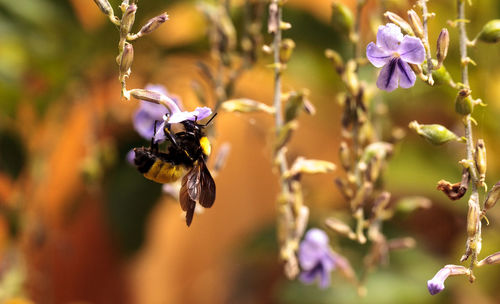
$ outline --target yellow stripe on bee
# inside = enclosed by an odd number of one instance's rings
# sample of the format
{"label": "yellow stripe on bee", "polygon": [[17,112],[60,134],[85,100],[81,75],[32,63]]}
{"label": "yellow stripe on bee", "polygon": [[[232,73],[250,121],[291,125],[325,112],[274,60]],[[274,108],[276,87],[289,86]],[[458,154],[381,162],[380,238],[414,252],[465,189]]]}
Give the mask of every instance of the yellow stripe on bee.
{"label": "yellow stripe on bee", "polygon": [[204,154],[208,156],[210,155],[211,151],[211,146],[210,142],[206,136],[203,136],[200,140],[200,145],[202,149],[203,153]]}
{"label": "yellow stripe on bee", "polygon": [[177,180],[182,176],[184,172],[184,168],[179,165],[174,165],[168,162],[157,159],[148,171],[144,173],[144,177],[158,183],[168,183],[173,182]]}

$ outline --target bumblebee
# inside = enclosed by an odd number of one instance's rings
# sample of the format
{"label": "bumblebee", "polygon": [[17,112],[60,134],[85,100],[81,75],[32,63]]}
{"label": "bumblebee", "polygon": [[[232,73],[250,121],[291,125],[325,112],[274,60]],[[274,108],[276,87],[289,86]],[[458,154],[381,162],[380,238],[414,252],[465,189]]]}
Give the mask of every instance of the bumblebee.
{"label": "bumblebee", "polygon": [[142,173],[146,178],[159,183],[169,183],[177,180],[183,175],[179,197],[181,207],[186,213],[186,223],[189,227],[193,218],[196,202],[199,202],[204,208],[210,208],[215,201],[216,187],[215,183],[206,165],[206,161],[211,151],[211,145],[204,133],[204,129],[211,121],[215,115],[205,124],[199,124],[195,121],[187,120],[173,124],[166,123],[163,131],[169,144],[166,152],[160,152],[158,144],[153,136],[150,147],[134,148],[135,155],[134,159],[134,163],[140,173]]}

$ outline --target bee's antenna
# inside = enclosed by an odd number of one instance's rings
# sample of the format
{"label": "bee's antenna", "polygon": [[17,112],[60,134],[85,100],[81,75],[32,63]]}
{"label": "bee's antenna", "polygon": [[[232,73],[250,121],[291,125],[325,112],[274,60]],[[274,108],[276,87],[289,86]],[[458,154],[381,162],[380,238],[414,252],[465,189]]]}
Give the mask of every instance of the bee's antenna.
{"label": "bee's antenna", "polygon": [[205,127],[208,126],[215,117],[217,115],[217,111],[205,124],[201,125],[201,126]]}

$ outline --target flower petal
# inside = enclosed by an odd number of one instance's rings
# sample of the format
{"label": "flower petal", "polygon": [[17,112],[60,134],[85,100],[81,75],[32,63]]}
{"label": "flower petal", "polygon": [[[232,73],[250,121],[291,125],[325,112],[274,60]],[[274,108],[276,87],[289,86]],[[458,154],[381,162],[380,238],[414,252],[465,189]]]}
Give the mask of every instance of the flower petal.
{"label": "flower petal", "polygon": [[403,38],[403,34],[401,33],[401,29],[396,25],[392,23],[388,23],[384,26],[379,26],[377,34],[377,45],[386,51],[390,51],[394,52],[398,49],[399,45]]}
{"label": "flower petal", "polygon": [[401,42],[397,52],[400,54],[401,59],[407,62],[415,64],[421,64],[425,59],[425,50],[423,45],[420,39],[406,35]]}
{"label": "flower petal", "polygon": [[303,282],[303,283],[310,284],[314,282],[315,280],[317,275],[320,274],[319,270],[320,269],[316,268],[308,271],[302,271],[299,276],[299,280]]}
{"label": "flower petal", "polygon": [[329,287],[331,283],[331,273],[330,271],[322,268],[319,274],[320,278],[319,284],[320,288],[324,288],[322,289]]}
{"label": "flower petal", "polygon": [[399,85],[403,88],[409,88],[413,86],[415,84],[416,76],[415,74],[407,63],[400,59],[398,60],[397,61],[397,69],[399,70],[398,75],[399,81]]}
{"label": "flower petal", "polygon": [[377,82],[377,87],[382,90],[391,91],[395,90],[398,86],[399,70],[397,67],[397,62],[400,61],[398,58],[393,58],[388,64],[383,67],[378,77]]}
{"label": "flower petal", "polygon": [[366,53],[367,59],[376,67],[381,67],[387,64],[393,56],[392,52],[386,50],[376,45],[376,44],[372,42],[367,46]]}
{"label": "flower petal", "polygon": [[190,112],[185,111],[172,114],[169,118],[168,121],[170,123],[178,123],[183,121],[188,120],[196,121],[201,120],[209,116],[212,112],[211,108],[205,107],[197,107],[194,111]]}
{"label": "flower petal", "polygon": [[[141,101],[140,108],[136,112],[133,118],[133,124],[135,129],[139,134],[141,136],[146,139],[151,139],[154,134],[154,123],[156,120],[159,124],[163,119],[163,115],[168,111],[163,106],[154,104],[149,102]],[[152,106],[159,106],[157,107],[150,107]]]}
{"label": "flower petal", "polygon": [[159,143],[164,141],[168,138],[166,138],[164,129],[166,126],[165,127],[166,122],[164,121],[159,125],[157,125],[157,129],[155,134],[155,138],[154,142],[157,143]]}

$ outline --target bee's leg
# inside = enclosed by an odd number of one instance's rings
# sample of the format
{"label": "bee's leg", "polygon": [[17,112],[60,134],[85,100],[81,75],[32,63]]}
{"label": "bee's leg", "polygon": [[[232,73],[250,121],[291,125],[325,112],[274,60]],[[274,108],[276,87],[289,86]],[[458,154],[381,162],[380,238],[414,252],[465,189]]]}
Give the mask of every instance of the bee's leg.
{"label": "bee's leg", "polygon": [[167,138],[176,148],[180,148],[176,141],[174,137],[168,128],[169,127],[165,127],[164,129],[164,133]]}

